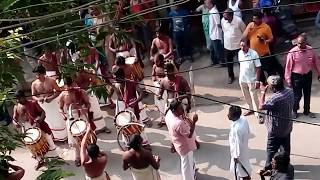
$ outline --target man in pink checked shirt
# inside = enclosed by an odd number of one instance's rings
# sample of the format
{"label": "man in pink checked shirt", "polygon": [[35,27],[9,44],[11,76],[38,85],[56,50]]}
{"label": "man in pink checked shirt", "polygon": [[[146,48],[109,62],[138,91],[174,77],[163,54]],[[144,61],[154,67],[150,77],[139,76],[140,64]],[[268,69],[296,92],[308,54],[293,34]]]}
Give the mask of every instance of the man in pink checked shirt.
{"label": "man in pink checked shirt", "polygon": [[297,46],[296,46],[290,50],[287,56],[287,59],[285,71],[285,79],[289,86],[293,88],[294,94],[293,118],[297,119],[298,115],[299,103],[302,97],[302,92],[304,97],[304,109],[303,114],[311,118],[315,118],[315,114],[310,112],[310,99],[311,95],[312,77],[312,67],[316,70],[318,75],[318,79],[320,82],[320,64],[318,60],[315,52],[312,47],[307,45],[305,36],[300,35],[297,39]]}
{"label": "man in pink checked shirt", "polygon": [[195,171],[195,164],[193,155],[193,151],[197,149],[194,133],[195,125],[198,120],[197,114],[194,115],[190,124],[184,116],[184,109],[180,101],[175,100],[171,103],[166,115],[165,120],[167,125],[171,141],[180,157],[181,163],[181,174],[183,180],[196,180]]}

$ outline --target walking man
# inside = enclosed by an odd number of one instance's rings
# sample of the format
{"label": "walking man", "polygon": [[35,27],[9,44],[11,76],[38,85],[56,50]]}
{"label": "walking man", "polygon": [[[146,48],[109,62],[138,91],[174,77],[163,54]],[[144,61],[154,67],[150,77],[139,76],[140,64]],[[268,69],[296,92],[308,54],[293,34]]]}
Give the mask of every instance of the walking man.
{"label": "walking man", "polygon": [[171,103],[165,118],[171,140],[176,150],[180,157],[181,161],[181,172],[183,180],[196,180],[195,171],[195,164],[193,155],[193,151],[197,149],[194,135],[195,125],[198,120],[198,116],[195,114],[192,119],[190,124],[187,119],[183,118],[184,113],[184,109],[180,101],[175,100]]}
{"label": "walking man", "polygon": [[[239,84],[246,102],[248,104],[250,111],[245,112],[243,116],[247,116],[253,114],[258,108],[259,103],[258,94],[259,89],[260,85],[260,78],[261,64],[257,52],[252,49],[249,48],[248,43],[247,41],[241,41],[240,46],[241,50],[238,53],[238,58],[240,63]],[[255,115],[258,119],[260,118],[258,113],[255,113]]]}
{"label": "walking man", "polygon": [[235,78],[233,68],[233,60],[240,48],[240,43],[242,36],[243,33],[246,27],[244,23],[240,17],[234,16],[234,13],[232,9],[226,9],[223,15],[223,19],[221,20],[222,28],[222,29],[224,33],[224,46],[226,59],[227,63],[229,80],[228,84],[234,83],[233,82]]}
{"label": "walking man", "polygon": [[299,109],[299,104],[302,97],[302,92],[304,97],[304,110],[303,114],[311,118],[315,118],[315,114],[310,112],[310,99],[311,95],[312,77],[312,70],[314,67],[318,74],[318,80],[320,80],[320,66],[318,61],[317,56],[312,47],[307,45],[305,37],[300,35],[297,39],[297,46],[296,46],[290,50],[287,56],[287,60],[285,70],[285,79],[288,85],[293,88],[294,95],[293,118],[297,118],[298,116],[297,112]]}
{"label": "walking man", "polygon": [[[216,6],[213,2],[213,0],[205,0],[205,5],[210,9],[209,12],[209,34],[211,41],[211,45],[210,49],[212,65],[216,65],[220,63],[223,63],[224,60],[223,55],[222,36],[221,22],[220,17],[218,10]],[[223,65],[221,66],[226,66],[224,65]]]}
{"label": "walking man", "polygon": [[252,169],[249,160],[249,152],[248,143],[250,134],[250,130],[249,125],[247,121],[244,117],[241,117],[242,112],[240,107],[236,106],[231,106],[229,109],[228,117],[232,122],[232,123],[229,135],[230,152],[231,158],[230,167],[230,171],[234,173],[235,175],[236,176],[241,178],[244,180],[251,180],[250,176]]}
{"label": "walking man", "polygon": [[[266,116],[266,126],[268,131],[267,154],[267,158],[265,168],[264,170],[271,170],[271,161],[275,154],[279,151],[280,147],[282,147],[281,149],[286,155],[290,156],[290,137],[292,129],[292,121],[291,121],[294,99],[294,95],[292,89],[286,88],[284,86],[283,80],[278,76],[271,76],[267,79],[268,85],[265,87],[261,87],[261,91],[262,95],[260,99],[259,110],[267,110],[268,116]],[[274,93],[271,98],[266,101],[265,100],[266,93],[268,89],[271,89]]]}

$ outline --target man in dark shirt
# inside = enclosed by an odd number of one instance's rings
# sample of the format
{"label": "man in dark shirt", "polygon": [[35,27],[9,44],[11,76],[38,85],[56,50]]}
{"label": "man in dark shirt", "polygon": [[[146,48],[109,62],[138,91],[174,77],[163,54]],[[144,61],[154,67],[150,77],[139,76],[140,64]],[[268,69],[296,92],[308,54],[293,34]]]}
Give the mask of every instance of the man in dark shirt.
{"label": "man in dark shirt", "polygon": [[[267,80],[268,84],[266,87],[262,87],[261,90],[262,95],[260,100],[259,109],[262,110],[267,110],[268,115],[266,117],[266,124],[268,132],[267,153],[267,157],[265,169],[270,171],[271,167],[271,161],[273,156],[277,153],[281,146],[285,154],[290,155],[290,136],[292,129],[292,122],[291,120],[293,107],[294,97],[292,89],[286,88],[284,87],[283,80],[278,76],[270,76]],[[274,93],[271,98],[265,101],[265,94],[269,87]]]}
{"label": "man in dark shirt", "polygon": [[276,153],[272,160],[272,170],[264,171],[260,171],[260,174],[261,180],[265,180],[265,177],[263,176],[270,176],[270,180],[293,180],[294,178],[294,168],[290,163],[290,157],[283,153],[279,152],[277,153]]}

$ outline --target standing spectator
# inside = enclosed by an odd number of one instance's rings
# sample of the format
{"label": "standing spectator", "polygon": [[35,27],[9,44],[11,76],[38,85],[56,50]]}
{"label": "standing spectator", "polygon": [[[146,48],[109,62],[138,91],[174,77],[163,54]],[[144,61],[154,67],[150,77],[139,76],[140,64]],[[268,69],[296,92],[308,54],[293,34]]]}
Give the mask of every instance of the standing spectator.
{"label": "standing spectator", "polygon": [[244,31],[246,26],[245,25],[241,18],[234,16],[234,13],[232,9],[226,9],[223,15],[224,18],[221,20],[222,28],[222,29],[224,33],[224,42],[225,54],[227,63],[229,79],[228,83],[231,84],[234,80],[235,78],[233,68],[233,60],[240,48],[240,42]]}
{"label": "standing spectator", "polygon": [[251,1],[253,2],[253,7],[259,8],[268,7],[269,7],[273,5],[273,0],[255,0]]}
{"label": "standing spectator", "polygon": [[190,46],[190,42],[187,41],[191,39],[189,37],[188,39],[189,27],[187,17],[182,17],[189,14],[186,10],[181,7],[181,5],[177,5],[175,9],[172,10],[169,14],[169,15],[172,19],[171,25],[173,34],[173,38],[176,46],[178,59],[179,62],[182,62],[186,56],[190,56],[191,61],[193,61],[191,48]]}
{"label": "standing spectator", "polygon": [[[273,41],[269,44],[270,52],[270,54],[274,54],[275,52],[276,47],[277,39],[279,36],[279,24],[277,19],[272,12],[272,9],[270,8],[264,8],[263,11],[264,15],[262,19],[262,22],[267,24],[271,29],[273,37]],[[278,73],[283,80],[284,78],[284,69],[275,56],[269,58],[272,59],[273,59],[271,65],[270,65],[273,70],[273,73],[271,74],[275,74]]]}
{"label": "standing spectator", "polygon": [[199,6],[196,10],[196,12],[202,12],[202,19],[203,31],[205,36],[207,49],[210,50],[210,43],[211,39],[210,41],[209,30],[209,9],[205,6],[207,5],[203,4]]}
{"label": "standing spectator", "polygon": [[240,18],[242,18],[241,7],[242,9],[242,2],[243,4],[242,0],[228,0],[228,8],[232,9],[234,11],[234,15]]}
{"label": "standing spectator", "polygon": [[[290,142],[291,133],[292,129],[292,123],[291,119],[292,115],[294,96],[292,89],[286,88],[284,86],[283,80],[278,76],[271,76],[267,79],[268,85],[264,87],[261,87],[261,91],[262,95],[260,99],[259,110],[267,110],[268,115],[266,117],[266,125],[268,133],[267,152],[267,157],[266,164],[264,170],[271,170],[271,163],[272,159],[276,153],[281,149],[285,154],[289,156],[291,147]],[[271,98],[265,101],[266,92],[269,87],[273,93],[274,93]]]}
{"label": "standing spectator", "polygon": [[[260,78],[261,64],[257,52],[252,49],[249,48],[248,43],[247,41],[243,41],[239,44],[241,49],[238,53],[238,57],[240,64],[239,83],[244,97],[247,104],[248,104],[250,111],[245,112],[244,115],[245,117],[254,113],[252,110],[257,110],[258,108],[259,103],[258,94],[258,90],[260,86]],[[259,118],[259,114],[255,113],[255,117]]]}
{"label": "standing spectator", "polygon": [[229,135],[230,153],[231,154],[230,171],[236,174],[237,177],[239,177],[244,180],[250,180],[250,174],[252,170],[249,160],[249,152],[248,143],[250,134],[250,130],[249,125],[247,121],[244,117],[241,117],[241,112],[242,114],[241,108],[236,106],[231,106],[229,109],[228,117],[232,122],[232,123]]}
{"label": "standing spectator", "polygon": [[311,118],[315,118],[315,114],[310,112],[310,100],[311,96],[312,76],[312,70],[314,67],[318,74],[318,80],[320,80],[320,66],[318,61],[317,56],[312,47],[306,44],[306,40],[304,36],[300,35],[297,39],[297,46],[296,46],[290,50],[287,56],[287,60],[285,70],[285,79],[289,86],[293,88],[294,96],[293,119],[298,117],[297,111],[299,110],[299,104],[302,97],[302,92],[304,97],[304,110],[303,114]]}
{"label": "standing spectator", "polygon": [[261,58],[262,69],[261,74],[261,80],[264,84],[266,82],[266,78],[264,74],[265,70],[269,76],[274,74],[273,73],[273,69],[272,65],[275,59],[270,57],[270,53],[269,44],[273,41],[273,37],[271,29],[267,24],[262,22],[262,13],[258,12],[255,12],[253,16],[253,22],[249,23],[243,35],[243,37],[249,39],[250,43],[250,48],[256,51]]}
{"label": "standing spectator", "polygon": [[169,109],[167,112],[165,119],[168,129],[171,140],[176,150],[180,157],[181,161],[181,172],[183,180],[196,180],[195,171],[195,164],[193,155],[193,151],[197,149],[194,135],[195,125],[198,120],[198,116],[195,114],[192,119],[190,124],[187,119],[182,118],[185,112],[181,102],[174,100],[170,105]]}
{"label": "standing spectator", "polygon": [[123,169],[126,170],[130,168],[132,173],[133,179],[136,180],[160,180],[160,176],[158,170],[160,166],[160,158],[157,156],[153,155],[150,151],[143,148],[142,146],[143,138],[139,135],[134,135],[130,140],[129,144],[129,148],[123,155]]}
{"label": "standing spectator", "polygon": [[[209,33],[211,41],[211,49],[210,47],[211,55],[211,60],[212,65],[216,65],[219,63],[223,63],[224,61],[223,55],[222,36],[222,32],[220,16],[217,8],[213,1],[214,0],[205,0],[205,2],[206,6],[210,9],[209,12]],[[221,65],[224,66],[226,65]]]}
{"label": "standing spectator", "polygon": [[290,163],[290,157],[287,155],[281,152],[277,152],[273,158],[272,161],[272,170],[264,171],[265,170],[260,171],[260,174],[261,180],[265,180],[265,177],[263,176],[270,176],[270,180],[294,180],[294,168]]}

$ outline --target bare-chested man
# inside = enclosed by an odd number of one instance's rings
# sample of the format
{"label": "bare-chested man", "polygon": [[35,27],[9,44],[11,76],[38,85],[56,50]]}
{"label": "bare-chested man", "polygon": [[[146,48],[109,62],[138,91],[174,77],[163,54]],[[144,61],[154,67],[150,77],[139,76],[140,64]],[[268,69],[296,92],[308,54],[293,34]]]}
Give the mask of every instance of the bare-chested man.
{"label": "bare-chested man", "polygon": [[48,50],[39,58],[38,63],[38,64],[44,66],[46,70],[46,75],[50,77],[56,78],[57,75],[59,71],[59,69],[58,67],[60,63],[58,59],[59,59],[56,54],[57,53]]}
{"label": "bare-chested man", "polygon": [[187,81],[180,75],[179,75],[175,72],[175,68],[174,64],[170,63],[166,63],[165,66],[165,71],[166,77],[161,81],[159,95],[158,94],[158,99],[162,99],[163,94],[166,89],[167,93],[167,98],[168,104],[175,99],[182,101],[185,99],[187,100],[186,109],[187,113],[188,111],[188,114],[191,108],[191,96],[189,93],[191,92],[190,87]]}
{"label": "bare-chested man", "polygon": [[109,175],[105,172],[105,168],[107,164],[107,154],[104,152],[100,151],[99,146],[95,144],[87,144],[87,139],[89,138],[89,134],[92,130],[90,124],[89,126],[88,124],[86,133],[83,138],[81,144],[81,163],[84,168],[86,176],[86,180],[110,180],[110,179]]}
{"label": "bare-chested man", "polygon": [[143,139],[140,135],[135,135],[131,137],[129,144],[129,150],[124,153],[123,156],[123,169],[126,170],[130,168],[132,172],[133,178],[133,179],[138,180],[160,180],[160,176],[157,170],[159,169],[160,165],[160,159],[158,156],[154,156],[151,152],[151,151],[144,149],[142,145]]}
{"label": "bare-chested man", "polygon": [[33,100],[38,101],[39,105],[43,108],[46,113],[47,117],[47,121],[50,127],[53,132],[54,140],[60,141],[64,141],[67,137],[67,133],[65,123],[60,117],[59,114],[58,97],[61,92],[60,88],[57,84],[54,78],[46,76],[46,68],[41,65],[39,65],[34,68],[33,73],[36,73],[37,80],[33,81],[31,86],[32,96]]}
{"label": "bare-chested man", "polygon": [[[109,46],[109,50],[115,54],[115,57],[121,56],[125,58],[130,57],[137,57],[137,54],[135,44],[132,39],[124,38],[116,38],[115,34],[114,34],[110,37]],[[135,60],[138,61],[138,59]]]}
{"label": "bare-chested man", "polygon": [[[64,90],[60,95],[59,100],[60,112],[64,120],[67,120],[67,129],[69,129],[71,124],[70,119],[71,117],[68,117],[67,111],[69,114],[69,116],[72,114],[75,119],[80,118],[80,117],[88,120],[88,113],[90,110],[91,104],[90,106],[89,98],[84,90],[80,89],[80,88],[75,86],[71,77],[66,77],[64,81],[66,86],[65,92]],[[76,166],[80,166],[81,165],[80,160],[80,145],[76,143],[69,130],[68,131],[68,141],[70,146],[74,146],[75,148],[75,155],[76,153],[75,162]],[[72,112],[68,112],[69,110],[73,111]]]}
{"label": "bare-chested man", "polygon": [[25,173],[25,171],[22,167],[8,163],[6,160],[0,160],[0,177],[4,178],[6,180],[21,180],[23,177]]}
{"label": "bare-chested man", "polygon": [[[49,150],[54,150],[56,147],[52,139],[52,132],[45,120],[46,118],[46,114],[45,112],[39,105],[36,101],[28,100],[26,98],[25,93],[21,90],[19,90],[15,92],[15,97],[17,101],[17,103],[14,107],[13,118],[13,122],[16,128],[21,128],[21,125],[23,131],[33,127],[37,127],[41,129],[43,131],[46,138],[49,144]],[[39,157],[35,157],[38,162],[35,168],[37,170],[42,166],[44,162],[43,160],[43,156],[37,156]]]}
{"label": "bare-chested man", "polygon": [[165,60],[169,60],[174,61],[173,50],[173,45],[172,41],[170,37],[164,34],[164,29],[161,27],[160,27],[156,29],[156,38],[153,39],[152,44],[150,50],[150,60],[153,64],[154,62],[154,57],[156,53],[162,54],[163,55]]}
{"label": "bare-chested man", "polygon": [[[95,86],[99,85],[98,82],[98,77],[94,74],[88,71],[83,68],[79,68],[76,74],[75,80],[75,82],[81,89],[86,90],[91,86]],[[94,120],[98,120],[94,122],[97,124],[97,131],[101,132],[103,131],[107,133],[111,133],[110,129],[108,129],[104,120],[102,111],[101,111],[98,99],[94,94],[89,94],[88,92],[89,100],[90,102],[94,112]],[[112,92],[108,94],[108,99],[110,103],[109,107],[115,107],[115,105],[112,100],[113,89],[112,87]]]}

